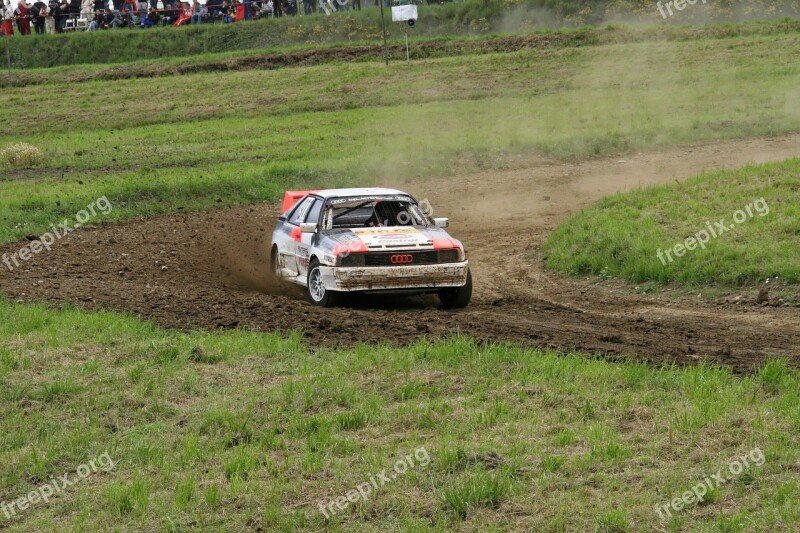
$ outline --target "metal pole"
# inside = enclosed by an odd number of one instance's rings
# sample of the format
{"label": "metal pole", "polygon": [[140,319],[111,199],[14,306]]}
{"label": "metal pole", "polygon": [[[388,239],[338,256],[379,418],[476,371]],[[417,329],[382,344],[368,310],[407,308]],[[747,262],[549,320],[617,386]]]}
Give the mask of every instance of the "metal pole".
{"label": "metal pole", "polygon": [[381,20],[382,31],[383,35],[385,64],[388,68],[388,49],[386,32],[386,28],[384,16],[384,4],[385,0],[379,0],[380,4]]}
{"label": "metal pole", "polygon": [[13,86],[12,85],[12,79],[11,60],[9,44],[10,36],[6,35],[5,38],[6,51],[8,70],[8,79],[9,87]]}
{"label": "metal pole", "polygon": [[406,31],[404,32],[405,36],[405,39],[407,55],[407,62],[410,62],[409,50],[408,39],[408,31]]}

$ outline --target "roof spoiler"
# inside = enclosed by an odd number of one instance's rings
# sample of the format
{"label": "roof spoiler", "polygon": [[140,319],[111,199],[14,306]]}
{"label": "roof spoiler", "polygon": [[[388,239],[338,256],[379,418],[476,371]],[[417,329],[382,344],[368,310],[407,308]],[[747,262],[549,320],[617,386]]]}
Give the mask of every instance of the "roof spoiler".
{"label": "roof spoiler", "polygon": [[285,193],[281,209],[281,213],[284,213],[288,210],[298,202],[307,196],[307,195],[316,191],[309,190],[307,191],[285,191]]}

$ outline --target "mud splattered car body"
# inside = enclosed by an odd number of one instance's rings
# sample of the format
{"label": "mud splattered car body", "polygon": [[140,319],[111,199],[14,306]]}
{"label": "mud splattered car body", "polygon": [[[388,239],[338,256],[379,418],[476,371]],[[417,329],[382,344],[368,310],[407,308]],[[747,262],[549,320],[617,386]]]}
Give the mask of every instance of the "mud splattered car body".
{"label": "mud splattered car body", "polygon": [[287,191],[273,236],[271,250],[271,271],[278,279],[305,287],[312,303],[324,306],[333,305],[342,293],[358,291],[377,291],[427,293],[437,293],[444,307],[463,307],[468,304],[472,290],[471,274],[463,245],[447,233],[448,220],[443,218],[432,219],[427,211],[413,196],[398,190],[378,188],[360,188],[313,191]]}

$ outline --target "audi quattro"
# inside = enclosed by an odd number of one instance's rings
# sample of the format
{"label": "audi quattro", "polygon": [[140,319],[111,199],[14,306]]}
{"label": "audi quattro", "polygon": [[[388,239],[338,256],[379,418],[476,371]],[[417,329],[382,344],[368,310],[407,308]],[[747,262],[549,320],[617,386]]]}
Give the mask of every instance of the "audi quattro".
{"label": "audi quattro", "polygon": [[448,218],[433,218],[413,196],[398,190],[382,188],[355,188],[308,191],[286,191],[280,215],[272,237],[270,256],[271,265],[270,272],[277,280],[303,286],[311,303],[326,307],[335,305],[344,294],[357,292],[437,293],[443,308],[461,308],[468,305],[472,292],[472,278],[463,244],[445,231],[449,223]]}

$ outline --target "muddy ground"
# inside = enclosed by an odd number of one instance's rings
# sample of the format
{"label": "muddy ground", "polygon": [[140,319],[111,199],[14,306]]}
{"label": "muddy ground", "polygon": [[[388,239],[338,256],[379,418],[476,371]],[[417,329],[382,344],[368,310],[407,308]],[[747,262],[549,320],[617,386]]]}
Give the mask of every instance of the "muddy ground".
{"label": "muddy ground", "polygon": [[[475,280],[474,302],[467,309],[453,312],[438,309],[436,297],[360,297],[344,308],[321,309],[304,302],[300,290],[276,290],[266,284],[266,255],[278,206],[263,204],[191,214],[178,214],[82,228],[12,272],[0,267],[0,291],[19,301],[72,302],[84,308],[129,311],[165,326],[185,329],[247,327],[264,331],[302,329],[310,346],[352,345],[357,342],[408,343],[422,337],[461,333],[483,341],[506,341],[532,346],[679,363],[707,360],[747,372],[768,356],[787,355],[800,363],[800,307],[772,298],[758,300],[756,288],[710,298],[675,290],[641,295],[634,286],[613,280],[571,279],[543,269],[536,252],[547,234],[566,216],[612,192],[688,178],[704,170],[777,160],[800,155],[800,135],[775,138],[711,143],[614,158],[573,163],[521,158],[508,163],[513,170],[484,172],[422,182],[388,183],[431,201],[435,216],[450,216],[452,233],[468,247]],[[18,251],[19,243],[0,247],[0,253]]]}

